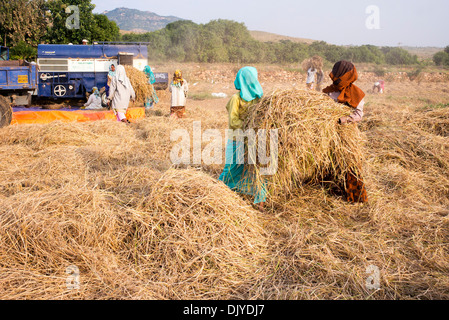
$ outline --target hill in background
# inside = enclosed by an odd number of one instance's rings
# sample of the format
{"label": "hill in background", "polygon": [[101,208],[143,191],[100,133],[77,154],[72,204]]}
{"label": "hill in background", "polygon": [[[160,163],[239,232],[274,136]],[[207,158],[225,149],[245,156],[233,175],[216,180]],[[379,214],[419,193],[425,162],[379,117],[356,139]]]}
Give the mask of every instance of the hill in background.
{"label": "hill in background", "polygon": [[267,32],[261,31],[250,31],[251,36],[255,39],[259,41],[266,42],[278,42],[284,40],[289,40],[293,42],[301,43],[310,44],[318,40],[307,39],[305,38],[300,38],[285,36]]}
{"label": "hill in background", "polygon": [[182,19],[178,17],[172,16],[161,16],[155,13],[148,11],[141,11],[136,9],[122,8],[117,8],[111,11],[106,11],[102,13],[107,16],[109,20],[116,22],[119,27],[121,31],[130,31],[138,33],[154,31],[164,28],[168,24]]}

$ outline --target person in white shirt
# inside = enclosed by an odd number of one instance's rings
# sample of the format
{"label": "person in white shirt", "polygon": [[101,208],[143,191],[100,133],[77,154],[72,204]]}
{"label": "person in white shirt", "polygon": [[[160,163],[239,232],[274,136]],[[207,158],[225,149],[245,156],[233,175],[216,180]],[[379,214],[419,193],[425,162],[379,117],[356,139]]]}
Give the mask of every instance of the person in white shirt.
{"label": "person in white shirt", "polygon": [[171,92],[171,101],[170,116],[181,118],[185,118],[185,109],[186,101],[188,90],[188,84],[186,80],[182,78],[182,74],[181,70],[176,70],[174,74],[173,79],[169,87],[169,91]]}
{"label": "person in white shirt", "polygon": [[308,69],[307,74],[306,84],[308,89],[313,89],[313,85],[315,81],[315,75],[317,71],[316,70],[314,67],[312,67]]}
{"label": "person in white shirt", "polygon": [[117,120],[121,122],[130,123],[126,116],[127,110],[129,106],[130,101],[135,102],[136,94],[128,77],[126,73],[125,67],[122,65],[118,65],[115,70],[115,76],[112,77],[109,91],[108,100],[108,105],[110,105],[116,116]]}
{"label": "person in white shirt", "polygon": [[88,101],[85,103],[83,108],[81,109],[90,110],[99,110],[103,109],[103,108],[101,104],[101,99],[99,91],[97,87],[93,87],[92,90],[93,91],[92,94],[90,94]]}

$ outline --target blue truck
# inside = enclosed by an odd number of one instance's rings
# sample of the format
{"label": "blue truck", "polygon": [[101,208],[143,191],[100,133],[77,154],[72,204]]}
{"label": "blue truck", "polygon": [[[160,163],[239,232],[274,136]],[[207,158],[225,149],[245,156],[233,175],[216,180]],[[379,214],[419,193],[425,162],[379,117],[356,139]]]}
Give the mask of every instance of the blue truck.
{"label": "blue truck", "polygon": [[9,60],[9,49],[6,47],[0,47],[0,127],[9,125],[12,119],[12,111],[11,106],[16,105],[30,105],[31,103],[32,95],[37,88],[38,82],[38,66],[34,63],[30,63],[24,60]]}
{"label": "blue truck", "polygon": [[[89,91],[95,86],[100,89],[107,86],[107,77],[110,65],[115,64],[131,65],[142,71],[148,63],[148,47],[146,43],[118,43],[106,42],[104,43],[89,45],[58,45],[44,44],[38,45],[38,57],[37,62],[40,68],[38,76],[38,97],[47,98],[84,98]],[[168,86],[168,73],[155,73],[156,79],[155,88],[159,90],[165,90]],[[102,92],[102,101],[106,103],[106,92]]]}
{"label": "blue truck", "polygon": [[[38,45],[38,52],[37,63],[29,63],[23,60],[9,60],[9,49],[1,46],[0,60],[0,127],[11,123],[12,115],[11,105],[31,105],[32,99],[84,99],[94,86],[101,90],[103,103],[106,107],[106,92],[100,89],[107,87],[108,73],[111,64],[131,65],[142,71],[148,63],[148,43],[133,43],[103,42],[90,45],[66,45],[42,44]],[[168,73],[160,72],[155,74],[156,81],[153,85],[156,90],[165,90],[168,86]]]}

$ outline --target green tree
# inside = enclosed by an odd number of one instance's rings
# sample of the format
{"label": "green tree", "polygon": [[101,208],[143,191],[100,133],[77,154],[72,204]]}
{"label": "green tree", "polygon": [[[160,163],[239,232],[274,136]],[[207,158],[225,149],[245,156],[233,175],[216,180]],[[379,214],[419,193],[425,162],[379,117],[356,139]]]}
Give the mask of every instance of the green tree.
{"label": "green tree", "polygon": [[166,26],[167,35],[170,41],[170,45],[166,47],[166,52],[169,53],[170,59],[177,55],[181,61],[196,61],[198,57],[199,37],[200,37],[201,27],[191,21],[186,20],[182,20],[171,23]]}
{"label": "green tree", "polygon": [[201,34],[199,44],[199,53],[198,57],[200,62],[228,62],[229,60],[228,52],[223,44],[223,40],[215,33],[213,31],[206,28],[201,28]]}
{"label": "green tree", "polygon": [[46,19],[44,6],[45,2],[44,0],[0,0],[0,22],[0,35],[3,45],[10,47],[14,46],[22,42],[29,44],[35,45],[39,43],[42,36],[44,35],[46,27]]}
{"label": "green tree", "polygon": [[433,57],[433,62],[434,60],[435,64],[439,66],[444,65],[449,66],[449,53],[448,53],[445,51],[439,51],[441,52],[437,52]]}
{"label": "green tree", "polygon": [[37,49],[31,45],[28,44],[24,41],[20,41],[17,45],[11,48],[10,52],[10,56],[11,60],[21,59],[29,61],[37,56]]}
{"label": "green tree", "polygon": [[404,64],[418,64],[417,56],[412,55],[404,49],[387,47],[381,48],[371,45],[366,45],[354,47],[347,47],[327,44],[323,41],[315,42],[309,45],[301,43],[284,40],[277,42],[262,42],[254,39],[244,24],[229,20],[213,20],[206,24],[196,24],[191,21],[178,21],[168,24],[164,29],[143,34],[127,34],[122,36],[123,41],[142,41],[149,42],[149,52],[152,59],[203,62],[263,63],[300,63],[311,56],[318,55],[333,63],[343,59],[358,62],[399,65]]}
{"label": "green tree", "polygon": [[[82,40],[87,39],[91,44],[97,28],[96,25],[96,21],[92,12],[95,7],[90,0],[47,0],[46,5],[47,9],[50,13],[50,22],[48,26],[46,40],[51,43],[58,44],[66,44],[68,43],[81,44]],[[67,27],[66,22],[71,15],[75,14],[75,11],[69,10],[68,6],[76,6],[79,11],[78,19],[79,17],[79,26]]]}
{"label": "green tree", "polygon": [[92,33],[92,41],[115,41],[119,40],[120,36],[120,30],[116,23],[116,22],[109,20],[106,15],[100,14],[93,14],[95,22]]}
{"label": "green tree", "polygon": [[405,65],[416,64],[418,63],[418,59],[416,55],[412,55],[407,51],[401,48],[396,47],[390,48],[392,47],[385,47],[381,49],[383,51],[385,55],[385,59],[386,63],[393,65]]}

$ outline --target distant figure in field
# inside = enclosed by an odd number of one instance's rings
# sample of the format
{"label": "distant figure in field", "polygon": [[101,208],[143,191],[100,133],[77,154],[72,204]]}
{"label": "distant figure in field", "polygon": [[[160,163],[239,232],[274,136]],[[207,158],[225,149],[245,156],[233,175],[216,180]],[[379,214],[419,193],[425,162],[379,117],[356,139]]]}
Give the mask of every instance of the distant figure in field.
{"label": "distant figure in field", "polygon": [[307,72],[307,74],[306,85],[308,89],[313,89],[313,87],[315,80],[315,75],[317,71],[316,70],[314,67],[310,67]]}
{"label": "distant figure in field", "polygon": [[148,83],[152,91],[152,92],[151,96],[146,97],[144,105],[146,110],[150,109],[153,105],[153,104],[157,104],[159,101],[159,99],[153,86],[154,82],[156,81],[155,76],[150,66],[146,65],[143,71],[146,75],[148,79]]}
{"label": "distant figure in field", "polygon": [[176,70],[174,74],[173,79],[169,87],[169,91],[171,92],[171,99],[170,116],[181,118],[185,118],[185,109],[186,101],[188,90],[188,85],[187,80],[183,79],[181,70]]}
{"label": "distant figure in field", "polygon": [[319,69],[317,73],[317,77],[316,88],[317,91],[321,91],[321,86],[324,79],[324,73],[322,69]]}
{"label": "distant figure in field", "polygon": [[[360,88],[353,84],[357,80],[358,76],[355,66],[351,62],[345,61],[339,61],[334,66],[329,76],[333,82],[333,84],[323,89],[323,92],[328,94],[333,99],[337,102],[348,106],[352,111],[351,115],[338,119],[338,123],[342,125],[348,123],[352,123],[361,121],[363,117],[363,110],[365,93]],[[346,201],[354,203],[359,202],[368,202],[367,194],[364,183],[359,174],[352,172],[348,172],[346,177],[345,196]]]}
{"label": "distant figure in field", "polygon": [[116,72],[114,77],[112,77],[110,86],[109,90],[108,101],[108,105],[112,103],[112,108],[116,116],[118,121],[129,123],[131,122],[126,118],[126,112],[128,108],[130,100],[135,101],[135,92],[126,74],[126,71],[123,65],[118,65],[116,68]]}
{"label": "distant figure in field", "polygon": [[[113,64],[111,64],[109,68],[109,70],[107,78],[107,83],[104,88],[107,96],[109,95],[109,91],[111,83],[113,77],[115,77],[115,65]],[[108,108],[109,110],[109,105]]]}
{"label": "distant figure in field", "polygon": [[373,87],[373,93],[377,93],[375,92],[382,94],[384,91],[384,81],[382,80],[380,80],[376,82],[375,83]]}

